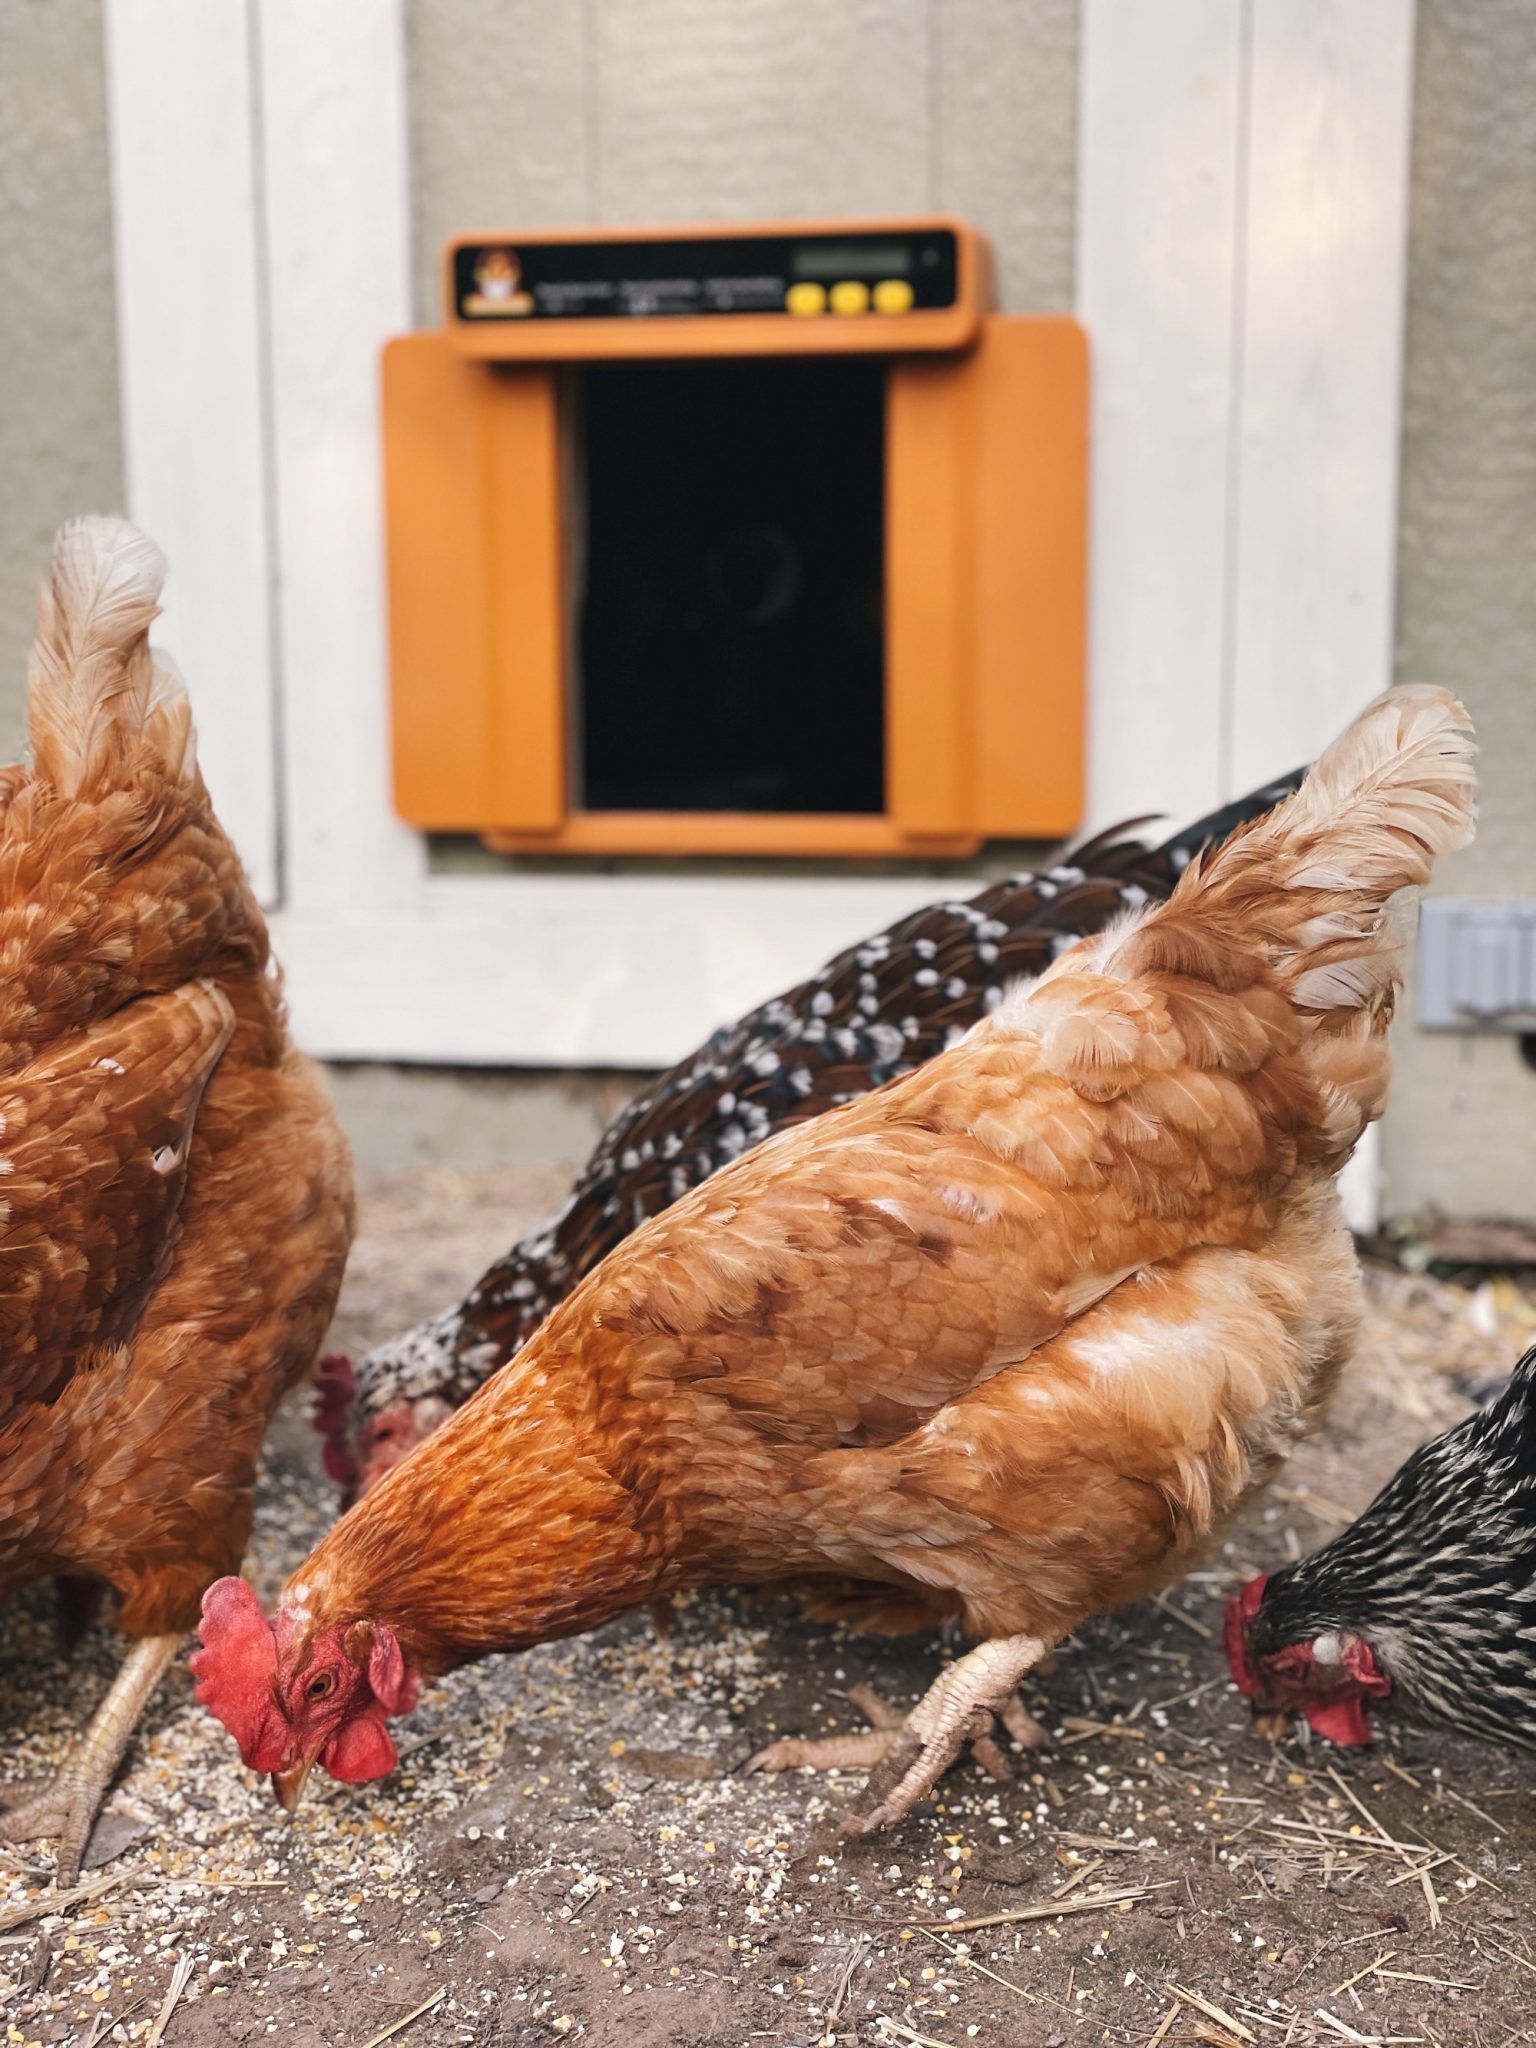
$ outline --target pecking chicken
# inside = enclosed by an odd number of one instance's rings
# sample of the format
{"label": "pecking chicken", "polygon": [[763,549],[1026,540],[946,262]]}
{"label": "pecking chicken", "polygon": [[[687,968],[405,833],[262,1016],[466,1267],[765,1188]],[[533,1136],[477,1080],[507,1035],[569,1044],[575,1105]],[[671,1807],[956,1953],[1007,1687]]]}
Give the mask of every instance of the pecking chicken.
{"label": "pecking chicken", "polygon": [[1159,846],[1149,846],[1122,828],[1085,843],[1043,874],[1018,874],[993,884],[970,901],[933,904],[839,955],[811,979],[723,1028],[628,1105],[605,1132],[560,1212],[545,1228],[519,1241],[480,1278],[460,1304],[352,1361],[336,1355],[323,1360],[316,1414],[328,1469],[349,1504],[446,1418],[515,1353],[564,1296],[633,1229],[766,1138],[912,1070],[954,1041],[997,1001],[1008,981],[1043,970],[1062,949],[1124,911],[1166,898],[1194,852],[1268,809],[1298,785],[1300,770],[1211,814]]}
{"label": "pecking chicken", "polygon": [[1281,1571],[1254,1579],[1228,1606],[1225,1644],[1234,1679],[1260,1715],[1286,1719],[1300,1713],[1317,1733],[1338,1744],[1359,1745],[1370,1741],[1369,1703],[1389,1699],[1414,1718],[1517,1748],[1536,1749],[1536,1352],[1535,1346],[1519,1361],[1506,1387],[1491,1403],[1413,1454],[1358,1520],[1313,1555]]}
{"label": "pecking chicken", "polygon": [[135,1644],[95,1718],[50,1787],[0,1816],[0,1836],[58,1836],[60,1882],[74,1875],[93,1817],[143,1710],[214,1580],[237,1567],[248,1541],[256,1460],[272,1409],[311,1365],[334,1305],[353,1222],[350,1161],[316,1070],[291,1047],[263,918],[198,775],[188,701],[178,676],[147,646],[165,566],[154,544],[123,522],[86,519],[59,534],[29,672],[30,766],[4,770],[0,828],[0,1107],[7,1155],[0,1225],[0,1596],[45,1577],[113,1588],[122,1630]]}
{"label": "pecking chicken", "polygon": [[859,1832],[897,1819],[1011,1705],[1022,1675],[1084,1617],[1164,1585],[1273,1469],[1349,1355],[1361,1311],[1358,1273],[1333,1178],[1384,1099],[1397,949],[1384,923],[1388,900],[1470,836],[1474,780],[1466,714],[1446,692],[1403,689],[1378,700],[1324,756],[1293,797],[1188,867],[1169,900],[1073,945],[929,1064],[807,1124],[779,1133],[642,1226],[589,1275],[482,1391],[359,1502],[299,1565],[269,1623],[243,1580],[221,1580],[204,1599],[197,1692],[291,1804],[315,1761],[348,1781],[381,1776],[395,1758],[386,1719],[412,1705],[421,1676],[579,1631],[684,1587],[725,1582],[863,1588],[880,1624],[954,1616],[980,1644],[943,1673],[904,1724],[829,1743],[776,1743],[759,1764],[881,1762]]}

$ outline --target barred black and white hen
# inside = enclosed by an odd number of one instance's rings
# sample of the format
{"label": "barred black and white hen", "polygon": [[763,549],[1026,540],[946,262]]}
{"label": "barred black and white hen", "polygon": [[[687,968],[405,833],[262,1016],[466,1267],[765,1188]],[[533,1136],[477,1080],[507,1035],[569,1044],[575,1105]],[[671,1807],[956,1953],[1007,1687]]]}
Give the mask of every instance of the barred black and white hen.
{"label": "barred black and white hen", "polygon": [[1363,1515],[1315,1555],[1246,1586],[1227,1611],[1227,1652],[1235,1681],[1261,1715],[1303,1715],[1317,1733],[1344,1745],[1369,1741],[1368,1701],[1390,1698],[1408,1717],[1520,1749],[1536,1750],[1536,1350],[1531,1348],[1494,1401],[1413,1454]]}
{"label": "barred black and white hen", "polygon": [[1161,845],[1149,846],[1130,824],[1088,841],[1041,874],[1013,874],[966,901],[940,900],[837,956],[812,978],[723,1028],[634,1099],[606,1130],[558,1215],[491,1266],[460,1303],[359,1359],[327,1358],[321,1368],[317,1424],[326,1440],[326,1464],[348,1498],[365,1491],[468,1398],[513,1355],[571,1289],[631,1231],[763,1139],[905,1074],[951,1044],[995,1004],[1006,984],[1041,972],[1061,949],[1128,909],[1167,897],[1194,852],[1268,810],[1298,785],[1300,770],[1211,813]]}

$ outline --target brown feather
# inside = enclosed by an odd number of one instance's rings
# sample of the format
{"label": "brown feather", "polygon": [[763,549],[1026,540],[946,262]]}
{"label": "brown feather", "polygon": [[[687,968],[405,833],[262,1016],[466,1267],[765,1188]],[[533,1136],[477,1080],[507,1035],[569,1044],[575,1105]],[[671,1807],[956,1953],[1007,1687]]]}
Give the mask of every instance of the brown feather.
{"label": "brown feather", "polygon": [[315,1070],[292,1049],[260,911],[196,772],[185,691],[147,646],[164,564],[153,544],[119,521],[81,521],[60,536],[29,674],[33,767],[5,770],[0,825],[0,1100],[6,1168],[0,1224],[0,1592],[53,1573],[114,1586],[127,1631],[157,1636],[189,1627],[208,1581],[238,1565],[248,1535],[256,1457],[273,1407],[311,1365],[332,1310],[352,1225],[347,1153]]}

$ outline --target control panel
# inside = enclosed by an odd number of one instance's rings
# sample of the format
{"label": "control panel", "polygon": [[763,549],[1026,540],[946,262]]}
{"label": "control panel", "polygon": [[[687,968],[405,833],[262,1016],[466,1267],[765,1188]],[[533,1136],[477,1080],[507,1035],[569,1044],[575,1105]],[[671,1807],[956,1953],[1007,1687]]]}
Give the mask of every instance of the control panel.
{"label": "control panel", "polygon": [[898,316],[955,305],[957,254],[953,230],[921,231],[768,236],[735,235],[679,240],[579,240],[518,245],[498,240],[459,245],[453,256],[454,314],[464,322],[584,319],[727,318],[750,314],[814,317]]}
{"label": "control panel", "polygon": [[923,221],[827,227],[457,237],[446,252],[445,305],[447,329],[458,347],[480,356],[560,358],[625,353],[801,351],[868,352],[963,346],[973,338],[984,304],[983,256],[976,238],[958,223]]}

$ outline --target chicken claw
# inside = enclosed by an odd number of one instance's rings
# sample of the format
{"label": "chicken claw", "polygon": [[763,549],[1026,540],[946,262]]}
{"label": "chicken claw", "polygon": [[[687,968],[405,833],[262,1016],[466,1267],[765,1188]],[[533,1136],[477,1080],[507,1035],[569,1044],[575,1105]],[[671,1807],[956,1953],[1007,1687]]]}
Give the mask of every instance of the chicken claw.
{"label": "chicken claw", "polygon": [[885,1702],[871,1687],[861,1685],[850,1688],[846,1696],[871,1725],[866,1733],[819,1738],[783,1738],[764,1747],[749,1759],[745,1768],[750,1772],[773,1772],[798,1767],[825,1769],[868,1769],[879,1763],[888,1753],[905,1725],[905,1716]]}
{"label": "chicken claw", "polygon": [[871,1769],[870,1793],[876,1803],[867,1811],[850,1816],[841,1830],[845,1837],[869,1834],[903,1817],[917,1801],[926,1796],[966,1746],[987,1774],[1003,1780],[1012,1774],[994,1733],[997,1718],[1020,1746],[1033,1749],[1046,1741],[1046,1732],[1019,1700],[1016,1686],[1047,1651],[1038,1639],[1023,1636],[986,1642],[945,1670],[911,1713],[903,1719],[868,1687],[853,1687],[848,1696],[872,1724],[866,1733],[815,1739],[786,1738],[769,1745],[748,1761],[748,1770],[776,1771],[797,1766]]}
{"label": "chicken claw", "polygon": [[75,1882],[96,1816],[143,1710],[184,1639],[179,1635],[148,1637],[135,1644],[83,1736],[74,1745],[52,1782],[35,1794],[0,1813],[0,1838],[22,1841],[57,1837],[56,1886],[65,1887]]}

